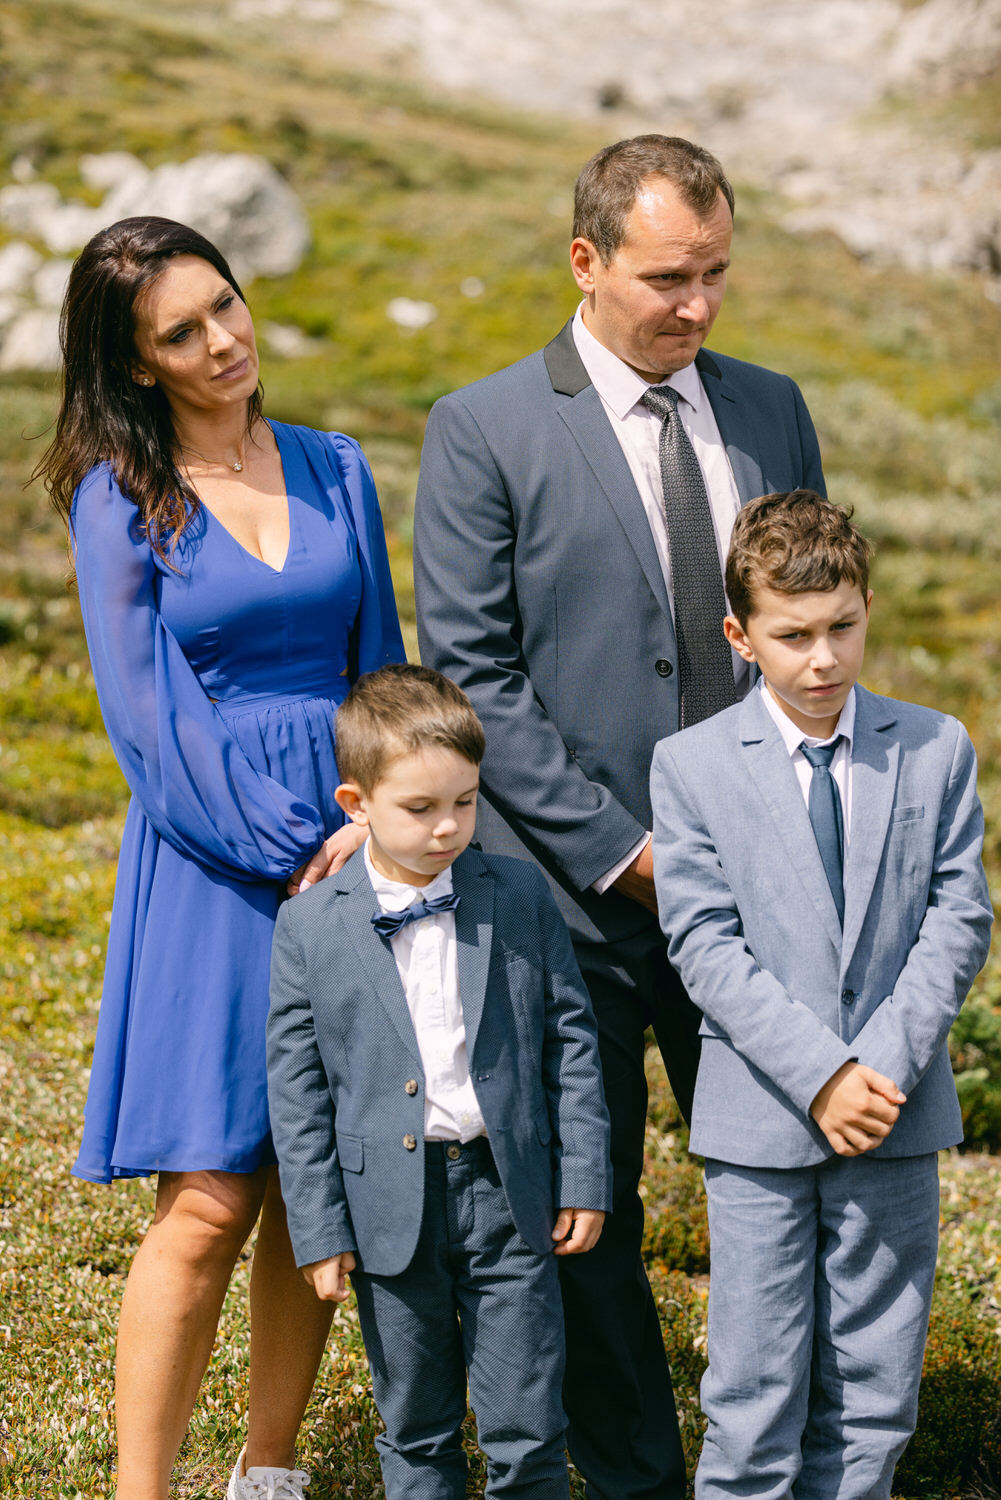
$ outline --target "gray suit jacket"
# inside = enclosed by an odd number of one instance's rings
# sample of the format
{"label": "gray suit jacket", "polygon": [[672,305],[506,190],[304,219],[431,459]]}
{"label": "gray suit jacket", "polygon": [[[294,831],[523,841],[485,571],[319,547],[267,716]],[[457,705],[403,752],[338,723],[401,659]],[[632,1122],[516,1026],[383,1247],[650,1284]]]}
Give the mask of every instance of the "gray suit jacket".
{"label": "gray suit jacket", "polygon": [[[424,1178],[424,1079],[416,1035],[389,941],[376,935],[370,920],[378,905],[359,850],[340,872],[284,904],[278,915],[273,952],[268,1044],[269,1103],[293,1247],[300,1266],[352,1250],[373,1274],[396,1275],[413,1257],[422,1218]],[[564,925],[539,872],[527,864],[468,850],[453,865],[459,978],[471,1079],[515,1225],[536,1253],[550,1253],[555,1210],[562,1206],[605,1210],[611,1206],[608,1133],[593,1017]]]}
{"label": "gray suit jacket", "polygon": [[[627,854],[652,824],[647,782],[654,744],[679,724],[677,651],[671,611],[650,528],[628,464],[577,353],[569,323],[546,349],[436,403],[428,422],[415,510],[414,571],[422,659],[464,687],[483,721],[488,742],[481,780],[487,803],[478,822],[483,846],[538,860],[553,882],[561,909],[576,937],[617,939],[657,929],[654,917],[613,891],[599,897],[588,887]],[[801,395],[791,379],[703,350],[696,361],[730,459],[742,504],[766,491],[824,487],[816,436]]]}
{"label": "gray suit jacket", "polygon": [[845,918],[841,930],[794,767],[757,690],[746,701],[656,746],[651,781],[657,890],[669,955],[705,1019],[690,1146],[700,1154],[743,1165],[778,1167],[810,1165],[833,1153],[808,1111],[820,1087],[851,1058],[890,1076],[908,1097],[880,1155],[901,1156],[934,1151],[962,1140],[961,1119],[946,1046],[947,1032],[987,954],[992,914],[981,858],[983,818],[975,787],[976,762],[966,730],[950,716],[857,689],[850,835],[845,858]]}

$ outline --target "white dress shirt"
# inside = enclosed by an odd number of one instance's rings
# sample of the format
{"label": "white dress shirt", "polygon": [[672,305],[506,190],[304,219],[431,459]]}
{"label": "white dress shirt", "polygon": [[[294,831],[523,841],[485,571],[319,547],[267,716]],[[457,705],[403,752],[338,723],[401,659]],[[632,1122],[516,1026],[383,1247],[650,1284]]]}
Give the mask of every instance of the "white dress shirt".
{"label": "white dress shirt", "polygon": [[[470,1078],[463,1013],[459,989],[455,914],[451,910],[409,923],[389,940],[414,1026],[425,1080],[424,1137],[428,1140],[458,1140],[464,1143],[486,1132]],[[427,886],[417,887],[387,879],[375,870],[367,841],[364,850],[365,867],[381,908],[389,913],[402,911],[419,899],[430,900],[450,894],[453,888],[451,868],[443,870]]]}
{"label": "white dress shirt", "polygon": [[845,848],[849,843],[852,791],[852,747],[856,699],[854,687],[850,691],[840,715],[834,733],[825,739],[808,736],[788,717],[767,687],[762,677],[759,687],[766,708],[778,728],[791,759],[804,800],[808,807],[810,785],[813,769],[800,748],[804,742],[811,748],[830,745],[836,736],[841,736],[841,741],[832,759],[830,772],[838,788],[842,807]]}
{"label": "white dress shirt", "polygon": [[[576,350],[597,393],[628,464],[646,514],[673,612],[673,586],[660,465],[660,436],[663,419],[642,404],[642,397],[651,385],[595,338],[583,323],[583,302],[575,314],[572,329]],[[691,363],[662,382],[679,392],[678,412],[701,468],[710,505],[722,576],[734,521],[741,506],[730,463],[708,398],[695,365]],[[649,833],[623,858],[594,883],[592,889],[603,894],[635,859],[649,841]],[[743,696],[750,683],[749,667],[736,652],[732,653],[737,696]]]}

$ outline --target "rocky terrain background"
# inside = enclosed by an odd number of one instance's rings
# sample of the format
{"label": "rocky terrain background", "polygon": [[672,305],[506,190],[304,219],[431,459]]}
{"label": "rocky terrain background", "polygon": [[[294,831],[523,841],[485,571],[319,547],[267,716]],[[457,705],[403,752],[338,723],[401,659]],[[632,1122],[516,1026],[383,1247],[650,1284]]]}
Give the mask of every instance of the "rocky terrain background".
{"label": "rocky terrain background", "polygon": [[369,57],[442,87],[564,117],[607,117],[610,137],[645,129],[690,136],[711,147],[736,174],[784,195],[787,227],[832,230],[858,255],[924,269],[972,269],[985,275],[990,293],[1001,298],[1001,0],[728,0],[710,7],[701,0],[344,0],[230,0],[233,18],[260,26],[295,21],[315,28],[317,44],[338,58]]}

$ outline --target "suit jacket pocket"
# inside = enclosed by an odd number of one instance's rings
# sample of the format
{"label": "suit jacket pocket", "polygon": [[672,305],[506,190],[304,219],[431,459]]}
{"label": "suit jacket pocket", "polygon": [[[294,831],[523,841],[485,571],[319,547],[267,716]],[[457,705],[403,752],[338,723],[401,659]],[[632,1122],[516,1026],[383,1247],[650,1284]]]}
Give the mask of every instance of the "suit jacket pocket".
{"label": "suit jacket pocket", "polygon": [[915,805],[896,808],[892,813],[891,824],[903,823],[924,818],[924,805]]}
{"label": "suit jacket pocket", "polygon": [[337,1134],[336,1140],[338,1160],[342,1170],[358,1173],[362,1173],[364,1166],[364,1144],[361,1138]]}

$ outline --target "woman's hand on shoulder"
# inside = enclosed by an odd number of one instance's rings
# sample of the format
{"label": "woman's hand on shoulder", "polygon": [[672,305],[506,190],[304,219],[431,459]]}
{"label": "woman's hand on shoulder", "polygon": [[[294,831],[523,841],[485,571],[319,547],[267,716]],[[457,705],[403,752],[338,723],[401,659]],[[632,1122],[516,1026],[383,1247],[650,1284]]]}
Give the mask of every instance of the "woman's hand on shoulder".
{"label": "woman's hand on shoulder", "polygon": [[364,843],[367,836],[366,830],[349,821],[325,840],[313,856],[293,873],[287,883],[288,894],[292,896],[340,870],[355,851]]}

